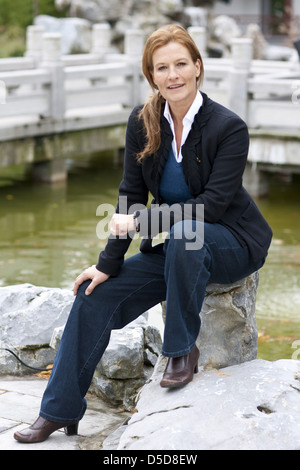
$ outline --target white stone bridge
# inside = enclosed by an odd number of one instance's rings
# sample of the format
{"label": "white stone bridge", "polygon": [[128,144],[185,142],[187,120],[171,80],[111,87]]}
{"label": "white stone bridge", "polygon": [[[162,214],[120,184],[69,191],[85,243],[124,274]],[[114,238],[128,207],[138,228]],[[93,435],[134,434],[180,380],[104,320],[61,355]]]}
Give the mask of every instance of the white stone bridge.
{"label": "white stone bridge", "polygon": [[[27,49],[23,58],[0,59],[0,167],[24,163],[31,164],[36,178],[44,181],[53,182],[67,177],[65,160],[104,150],[118,150],[123,148],[127,119],[132,107],[143,102],[150,90],[141,73],[141,56],[145,38],[141,30],[129,30],[125,37],[124,54],[110,54],[110,27],[106,24],[96,24],[93,28],[93,42],[91,52],[87,54],[61,56],[60,35],[46,33],[40,26],[30,26],[27,31]],[[233,41],[231,59],[211,59],[204,56],[205,79],[203,89],[212,98],[238,113],[248,123],[251,139],[248,168],[245,177],[246,186],[253,195],[261,195],[267,191],[265,172],[300,173],[300,62],[266,61],[252,60],[252,40],[240,38]],[[190,27],[190,31],[201,51],[205,51],[206,32],[203,28]]]}

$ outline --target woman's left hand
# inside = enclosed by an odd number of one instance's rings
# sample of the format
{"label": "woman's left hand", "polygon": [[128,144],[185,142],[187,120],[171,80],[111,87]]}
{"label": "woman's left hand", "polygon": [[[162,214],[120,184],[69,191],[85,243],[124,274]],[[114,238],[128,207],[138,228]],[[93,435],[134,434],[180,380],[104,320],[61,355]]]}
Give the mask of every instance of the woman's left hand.
{"label": "woman's left hand", "polygon": [[123,236],[127,234],[129,232],[135,230],[135,223],[134,218],[132,213],[131,215],[115,213],[112,217],[112,218],[109,224],[109,229],[112,235]]}
{"label": "woman's left hand", "polygon": [[102,283],[106,281],[110,276],[109,275],[98,270],[95,265],[92,266],[84,270],[76,279],[74,285],[73,292],[76,297],[78,290],[78,289],[81,284],[85,281],[87,280],[91,280],[91,282],[84,293],[87,295],[91,294],[94,289],[97,285]]}

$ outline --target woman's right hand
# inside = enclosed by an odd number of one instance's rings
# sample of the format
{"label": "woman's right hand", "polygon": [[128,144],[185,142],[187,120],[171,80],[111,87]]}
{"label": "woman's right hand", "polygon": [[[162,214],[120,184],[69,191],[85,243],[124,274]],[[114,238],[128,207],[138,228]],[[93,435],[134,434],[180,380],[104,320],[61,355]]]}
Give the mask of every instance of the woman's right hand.
{"label": "woman's right hand", "polygon": [[98,270],[95,265],[93,265],[85,270],[76,278],[73,289],[74,296],[76,296],[78,291],[79,286],[85,281],[90,279],[92,281],[87,288],[85,292],[86,295],[90,295],[96,286],[106,281],[110,276]]}

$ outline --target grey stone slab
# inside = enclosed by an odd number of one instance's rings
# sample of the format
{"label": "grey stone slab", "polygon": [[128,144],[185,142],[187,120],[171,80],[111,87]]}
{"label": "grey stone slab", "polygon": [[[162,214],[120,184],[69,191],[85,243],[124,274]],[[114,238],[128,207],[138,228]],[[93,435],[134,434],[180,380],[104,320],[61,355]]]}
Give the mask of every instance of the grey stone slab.
{"label": "grey stone slab", "polygon": [[300,450],[300,411],[299,402],[300,380],[300,362],[293,360],[281,360],[274,362],[255,360],[218,370],[201,371],[194,376],[194,380],[185,387],[171,390],[160,388],[159,383],[166,361],[160,361],[150,382],[143,387],[136,407],[137,411],[130,420],[120,439],[118,450],[274,450]]}

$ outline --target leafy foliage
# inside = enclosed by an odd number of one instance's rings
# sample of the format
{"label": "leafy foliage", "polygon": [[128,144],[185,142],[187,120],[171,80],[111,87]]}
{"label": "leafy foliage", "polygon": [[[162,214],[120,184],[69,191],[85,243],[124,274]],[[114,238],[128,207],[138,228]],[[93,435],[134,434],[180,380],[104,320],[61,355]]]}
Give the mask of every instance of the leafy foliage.
{"label": "leafy foliage", "polygon": [[60,11],[60,12],[56,9],[54,0],[1,0],[0,5],[0,27],[18,26],[24,28],[29,25],[33,23],[34,15],[35,13],[40,14],[46,14],[58,17],[64,17],[66,13],[64,11]]}

